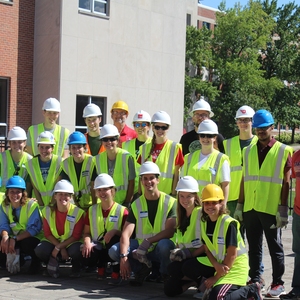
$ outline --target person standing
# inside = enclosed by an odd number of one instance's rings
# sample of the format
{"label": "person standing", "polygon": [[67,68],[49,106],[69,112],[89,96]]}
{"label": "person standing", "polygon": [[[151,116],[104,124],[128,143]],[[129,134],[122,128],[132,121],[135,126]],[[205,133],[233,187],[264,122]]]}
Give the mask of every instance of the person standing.
{"label": "person standing", "polygon": [[[232,137],[234,138],[227,139],[223,141],[225,153],[229,158],[230,162],[230,172],[231,180],[229,194],[227,203],[227,207],[232,217],[236,208],[240,190],[240,185],[242,178],[242,149],[256,142],[257,142],[257,136],[254,136],[252,132],[252,119],[255,112],[252,108],[246,105],[243,105],[237,110],[235,119],[239,131],[239,135]],[[242,235],[244,237],[243,226],[241,223]]]}
{"label": "person standing", "polygon": [[[197,150],[200,150],[201,148],[197,131],[199,126],[202,121],[212,118],[215,114],[211,111],[211,107],[208,102],[204,100],[204,97],[200,97],[198,101],[194,103],[192,111],[190,113],[194,125],[194,129],[184,134],[181,138],[179,143],[182,145],[182,149],[184,157],[187,153],[192,153]],[[214,147],[221,152],[224,153],[224,149],[223,144],[224,137],[218,133]]]}
{"label": "person standing", "polygon": [[[160,171],[156,164],[148,161],[141,165],[140,172],[141,182],[144,188],[144,193],[132,203],[131,210],[124,226],[121,237],[120,242],[112,246],[109,251],[110,257],[115,261],[120,263],[120,276],[125,280],[129,280],[132,269],[135,274],[135,279],[130,281],[130,284],[134,286],[141,286],[146,277],[151,273],[152,261],[160,263],[160,274],[165,279],[168,275],[167,267],[170,262],[170,250],[174,249],[174,243],[169,239],[173,237],[176,224],[176,199],[158,190]],[[134,231],[136,234],[135,239],[131,238]]]}
{"label": "person standing", "polygon": [[86,153],[91,155],[94,156],[104,151],[105,150],[102,144],[101,145],[100,134],[100,126],[102,115],[102,113],[100,107],[95,104],[91,103],[84,108],[83,113],[83,117],[87,127],[87,133],[85,133],[86,141]]}
{"label": "person standing", "polygon": [[256,112],[253,117],[253,126],[256,130],[256,134],[258,138],[257,142],[243,149],[243,175],[240,194],[234,217],[240,221],[244,221],[249,249],[249,276],[252,283],[260,282],[262,255],[263,232],[265,235],[272,262],[272,282],[267,294],[268,297],[277,297],[286,292],[285,291],[282,278],[285,269],[284,260],[284,251],[281,239],[281,229],[287,225],[288,221],[288,205],[287,205],[290,182],[291,158],[292,148],[277,141],[272,136],[272,131],[274,128],[274,119],[269,111],[262,109]]}
{"label": "person standing", "polygon": [[36,141],[40,133],[46,131],[50,131],[54,135],[56,142],[53,153],[57,155],[65,158],[69,156],[69,153],[67,145],[67,139],[70,133],[68,129],[61,126],[57,124],[57,120],[58,120],[61,109],[60,107],[60,103],[57,99],[53,98],[49,98],[45,100],[42,108],[43,112],[44,122],[39,124],[30,126],[27,133],[27,142],[26,151],[30,154],[34,156],[39,154]]}
{"label": "person standing", "polygon": [[121,100],[119,100],[112,105],[111,112],[111,117],[113,121],[113,125],[117,127],[119,134],[120,138],[119,139],[118,147],[122,147],[122,143],[126,141],[128,141],[137,137],[137,135],[135,131],[131,128],[126,125],[126,121],[128,117],[129,113],[129,109],[127,103]]}
{"label": "person standing", "polygon": [[61,162],[62,164],[62,158],[54,154],[53,153],[55,142],[54,137],[50,131],[45,131],[39,135],[37,140],[39,155],[34,156],[32,159],[27,162],[26,167],[31,180],[32,185],[34,190],[34,195],[38,202],[41,207],[49,205],[51,201],[53,188],[59,177],[62,169]]}
{"label": "person standing", "polygon": [[[2,198],[6,190],[6,184],[9,179],[14,175],[18,175],[27,181],[28,172],[25,166],[28,161],[33,157],[25,151],[26,143],[27,138],[26,133],[21,127],[15,126],[9,131],[7,139],[10,149],[4,151],[0,153],[0,178],[2,183],[0,183],[0,203],[2,200]],[[26,184],[26,188],[28,195],[31,195],[32,187],[29,181]]]}
{"label": "person standing", "polygon": [[293,154],[292,159],[292,177],[296,179],[295,195],[293,211],[292,230],[293,241],[292,244],[292,250],[295,254],[294,263],[294,268],[292,280],[292,285],[291,283],[292,288],[290,292],[284,295],[280,295],[280,300],[295,300],[300,299],[300,150],[299,150]]}

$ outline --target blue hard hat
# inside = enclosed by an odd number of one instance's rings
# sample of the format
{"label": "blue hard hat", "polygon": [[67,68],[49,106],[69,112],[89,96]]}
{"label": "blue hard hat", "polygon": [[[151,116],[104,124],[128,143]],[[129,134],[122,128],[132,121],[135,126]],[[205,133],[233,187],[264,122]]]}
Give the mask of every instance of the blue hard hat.
{"label": "blue hard hat", "polygon": [[8,189],[9,188],[17,188],[25,190],[26,189],[26,185],[24,179],[21,177],[17,175],[15,175],[8,179],[8,180],[6,184],[6,188]]}
{"label": "blue hard hat", "polygon": [[78,131],[74,131],[76,132],[71,133],[68,139],[68,145],[78,144],[82,144],[85,145],[87,143],[84,134]]}
{"label": "blue hard hat", "polygon": [[261,109],[256,112],[253,117],[253,122],[252,126],[253,128],[257,128],[269,126],[274,124],[274,120],[270,112],[264,109]]}

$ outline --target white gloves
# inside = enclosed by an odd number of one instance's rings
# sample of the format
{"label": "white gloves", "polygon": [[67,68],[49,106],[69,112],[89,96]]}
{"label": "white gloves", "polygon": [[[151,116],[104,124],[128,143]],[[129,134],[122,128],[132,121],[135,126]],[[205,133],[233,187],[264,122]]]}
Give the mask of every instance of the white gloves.
{"label": "white gloves", "polygon": [[13,273],[11,274],[15,274],[19,272],[20,272],[20,257],[19,250],[16,250],[16,253],[13,254],[9,253],[7,255],[7,266],[8,272]]}
{"label": "white gloves", "polygon": [[243,208],[244,204],[240,203],[237,203],[236,209],[234,213],[234,218],[239,221],[242,222],[243,220]]}
{"label": "white gloves", "polygon": [[181,261],[191,257],[191,252],[187,249],[186,248],[184,249],[177,248],[170,251],[170,260],[173,261]]}
{"label": "white gloves", "polygon": [[286,228],[288,223],[288,206],[280,205],[278,207],[278,212],[276,214],[276,226],[274,225],[271,226],[271,228]]}
{"label": "white gloves", "polygon": [[138,248],[132,251],[133,258],[137,259],[140,262],[146,264],[148,268],[151,268],[152,266],[152,262],[147,257],[148,249],[153,246],[152,245],[146,238],[139,246]]}

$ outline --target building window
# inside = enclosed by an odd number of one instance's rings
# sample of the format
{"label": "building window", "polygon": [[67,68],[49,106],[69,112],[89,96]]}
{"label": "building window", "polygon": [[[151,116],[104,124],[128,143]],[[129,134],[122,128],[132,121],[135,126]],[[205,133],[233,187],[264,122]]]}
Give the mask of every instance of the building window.
{"label": "building window", "polygon": [[203,27],[205,27],[210,30],[210,26],[211,24],[207,22],[204,22],[203,20]]}
{"label": "building window", "polygon": [[7,78],[1,78],[0,76],[0,152],[5,150],[6,146],[6,141],[8,125],[6,124],[8,123],[7,118],[8,114],[7,110],[8,108],[9,94],[9,79]]}
{"label": "building window", "polygon": [[76,100],[76,118],[75,129],[76,131],[80,131],[84,133],[87,132],[87,127],[84,120],[82,116],[83,114],[83,110],[86,105],[90,103],[93,103],[99,106],[101,110],[102,114],[102,118],[100,126],[102,127],[106,122],[106,106],[107,98],[105,97],[89,96],[81,95],[77,95]]}
{"label": "building window", "polygon": [[108,16],[109,14],[109,0],[79,0],[79,9],[84,12],[87,12],[95,14]]}
{"label": "building window", "polygon": [[186,24],[187,26],[191,26],[191,14],[187,14],[186,19]]}

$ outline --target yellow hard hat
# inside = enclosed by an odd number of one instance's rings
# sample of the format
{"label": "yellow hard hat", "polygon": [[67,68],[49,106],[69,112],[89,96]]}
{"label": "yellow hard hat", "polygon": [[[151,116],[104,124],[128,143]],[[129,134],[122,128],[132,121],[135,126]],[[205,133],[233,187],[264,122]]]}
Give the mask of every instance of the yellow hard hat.
{"label": "yellow hard hat", "polygon": [[120,109],[124,110],[128,113],[129,113],[129,109],[128,106],[124,101],[120,100],[116,102],[112,105],[111,112],[112,114],[112,110],[115,109]]}
{"label": "yellow hard hat", "polygon": [[209,201],[215,201],[224,200],[224,196],[223,191],[220,186],[219,186],[215,184],[209,184],[202,190],[202,194],[201,198],[202,202]]}

